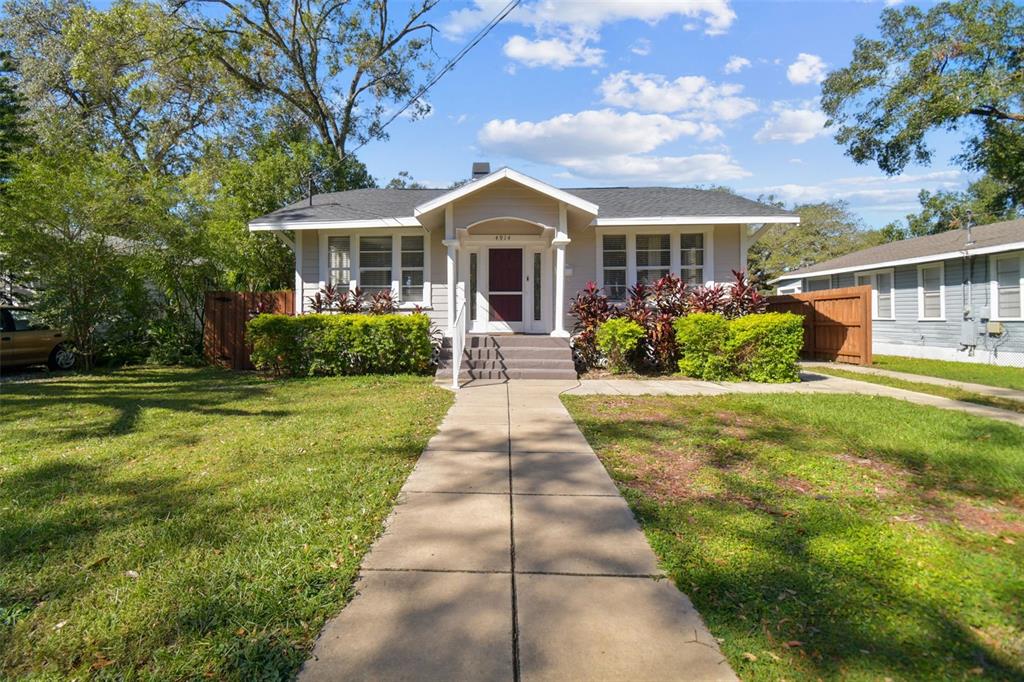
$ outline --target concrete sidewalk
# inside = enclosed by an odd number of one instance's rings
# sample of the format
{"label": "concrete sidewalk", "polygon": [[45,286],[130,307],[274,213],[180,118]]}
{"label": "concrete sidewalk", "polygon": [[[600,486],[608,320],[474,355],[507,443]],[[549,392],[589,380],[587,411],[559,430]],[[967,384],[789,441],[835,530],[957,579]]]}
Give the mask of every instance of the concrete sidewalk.
{"label": "concrete sidewalk", "polygon": [[833,368],[857,373],[870,374],[912,382],[960,389],[965,391],[987,396],[1003,398],[1024,402],[1024,391],[953,380],[929,376],[856,365],[820,362],[803,362],[801,366],[813,372],[816,368]]}
{"label": "concrete sidewalk", "polygon": [[848,393],[889,397],[924,405],[963,412],[977,416],[1008,422],[1024,427],[1024,414],[998,408],[860,381],[803,371],[800,383],[786,384],[764,384],[749,382],[713,382],[679,379],[647,380],[614,379],[602,380],[582,380],[574,387],[566,389],[566,393],[574,394],[611,395],[719,395],[729,393]]}
{"label": "concrete sidewalk", "polygon": [[365,560],[354,600],[326,626],[300,675],[301,680],[733,680],[737,679],[687,597],[661,575],[654,555],[624,500],[559,400],[559,391],[577,386],[577,382],[520,382],[464,388],[416,466],[384,533]]}

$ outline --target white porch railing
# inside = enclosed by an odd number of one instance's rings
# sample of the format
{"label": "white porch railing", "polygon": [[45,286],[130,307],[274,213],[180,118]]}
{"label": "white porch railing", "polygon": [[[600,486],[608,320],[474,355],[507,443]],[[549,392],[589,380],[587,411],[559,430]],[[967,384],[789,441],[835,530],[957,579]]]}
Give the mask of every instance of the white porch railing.
{"label": "white porch railing", "polygon": [[459,307],[452,334],[452,388],[456,390],[460,389],[460,374],[465,346],[465,340],[467,331],[466,310],[466,303],[464,300]]}

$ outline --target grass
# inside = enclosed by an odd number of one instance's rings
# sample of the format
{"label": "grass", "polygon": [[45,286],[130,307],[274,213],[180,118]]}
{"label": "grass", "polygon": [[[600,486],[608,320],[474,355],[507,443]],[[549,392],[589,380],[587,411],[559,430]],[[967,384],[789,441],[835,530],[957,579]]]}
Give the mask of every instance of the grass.
{"label": "grass", "polygon": [[873,366],[878,368],[978,384],[1024,391],[1024,369],[976,363],[909,358],[896,356],[876,355],[873,359]]}
{"label": "grass", "polygon": [[814,367],[813,372],[849,379],[934,395],[961,401],[993,407],[1024,414],[1024,402],[1002,397],[984,395],[954,387],[910,381],[891,377],[828,367]]}
{"label": "grass", "polygon": [[401,485],[452,399],[426,377],[366,377],[266,381],[255,376],[208,369],[139,368],[38,382],[3,384],[0,428],[0,678],[91,679],[288,679],[299,669],[324,621],[346,603],[362,556],[380,530]]}
{"label": "grass", "polygon": [[1013,425],[891,399],[867,396],[762,394],[703,397],[565,396],[564,401],[629,502],[669,575],[692,599],[736,671],[743,680],[815,680],[1024,679],[1024,430]]}

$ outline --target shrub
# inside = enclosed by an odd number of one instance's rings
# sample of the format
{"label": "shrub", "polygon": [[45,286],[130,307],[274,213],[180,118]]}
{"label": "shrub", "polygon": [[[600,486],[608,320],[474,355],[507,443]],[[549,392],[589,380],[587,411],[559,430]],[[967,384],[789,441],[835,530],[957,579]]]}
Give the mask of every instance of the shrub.
{"label": "shrub", "polygon": [[253,349],[251,357],[256,367],[280,374],[301,375],[330,375],[420,373],[430,369],[432,349],[429,318],[423,314],[402,315],[390,314],[374,315],[352,314],[337,315],[311,314],[296,317],[281,315],[260,315],[249,322],[247,328]]}
{"label": "shrub", "polygon": [[729,359],[722,351],[729,339],[729,322],[718,314],[698,312],[678,319],[675,324],[676,340],[680,355],[678,363],[679,371],[686,376],[712,381],[728,379],[731,374]]}
{"label": "shrub", "polygon": [[614,311],[607,297],[594,281],[588,281],[586,285],[570,302],[569,313],[575,318],[573,344],[574,355],[579,370],[583,370],[596,366],[600,358],[596,343],[596,333],[599,326],[613,315]]}
{"label": "shrub", "polygon": [[742,379],[766,383],[779,383],[799,380],[798,357],[803,344],[803,329],[801,316],[789,313],[769,313],[749,315],[732,320],[713,314],[696,313],[676,321],[676,333],[681,355],[678,365],[680,372],[688,376],[706,380],[733,380]]}
{"label": "shrub", "polygon": [[730,337],[725,348],[726,354],[730,357],[737,376],[742,379],[765,383],[778,383],[799,381],[798,358],[803,345],[803,322],[801,316],[790,313],[764,313],[744,316],[729,322]]}
{"label": "shrub", "polygon": [[628,356],[634,351],[645,334],[644,328],[639,324],[627,318],[613,318],[602,323],[596,332],[596,342],[601,351],[608,357],[610,368],[617,373],[627,371],[629,367]]}

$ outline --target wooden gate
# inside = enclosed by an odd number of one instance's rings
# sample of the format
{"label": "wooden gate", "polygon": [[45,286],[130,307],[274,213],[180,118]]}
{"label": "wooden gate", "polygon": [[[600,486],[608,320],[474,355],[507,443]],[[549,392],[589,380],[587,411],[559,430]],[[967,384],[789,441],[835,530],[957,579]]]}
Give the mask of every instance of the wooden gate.
{"label": "wooden gate", "polygon": [[853,364],[872,365],[872,332],[871,327],[872,293],[871,286],[860,286],[769,297],[768,310],[775,312],[791,312],[804,316],[804,344],[802,355],[805,359],[843,362]]}
{"label": "wooden gate", "polygon": [[209,363],[236,370],[254,369],[250,359],[251,349],[245,338],[245,326],[248,321],[260,313],[294,314],[294,293],[290,291],[258,292],[228,292],[207,292],[205,299],[204,342],[204,355]]}

